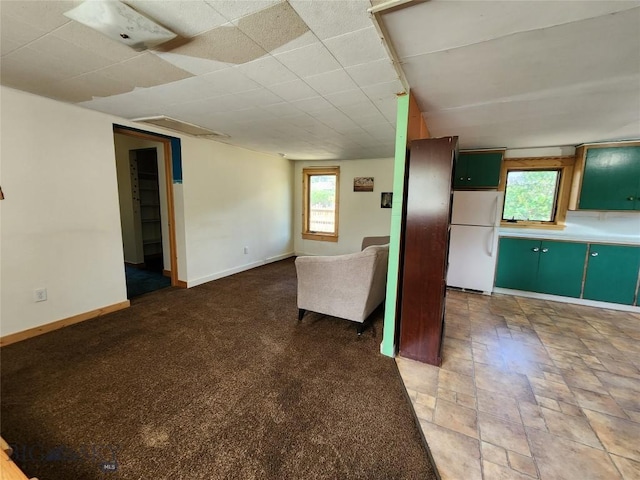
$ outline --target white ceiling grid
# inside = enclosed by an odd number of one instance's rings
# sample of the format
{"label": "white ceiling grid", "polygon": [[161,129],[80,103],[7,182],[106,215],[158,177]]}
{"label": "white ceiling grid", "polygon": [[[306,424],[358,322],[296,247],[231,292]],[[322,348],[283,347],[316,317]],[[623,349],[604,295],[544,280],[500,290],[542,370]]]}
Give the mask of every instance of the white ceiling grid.
{"label": "white ceiling grid", "polygon": [[[128,118],[165,115],[228,134],[225,142],[273,153],[286,153],[289,158],[353,158],[393,156],[396,93],[403,90],[367,12],[369,0],[307,1],[291,0],[289,4],[308,27],[308,31],[252,61],[235,64],[171,52],[152,51],[142,55],[153,55],[174,66],[177,70],[164,73],[165,77],[185,77],[169,83],[153,84],[157,66],[151,65],[136,75],[136,88],[131,91],[80,102],[82,106]],[[74,85],[76,94],[84,94],[92,81],[113,81],[121,89],[132,72],[124,68],[128,59],[140,62],[139,54],[67,19],[61,14],[80,2],[45,2],[52,18],[44,19],[31,2],[2,1],[2,82],[10,86],[23,85],[26,71],[36,84],[47,81],[49,96],[61,95],[67,85]],[[279,4],[281,0],[254,1],[184,0],[124,0],[129,5],[184,37],[192,37],[217,28],[236,27],[250,37],[256,34],[256,24],[243,23],[243,18]],[[257,51],[264,39],[255,37]],[[78,83],[86,84],[85,89],[77,89]],[[47,65],[43,73],[37,65]],[[14,81],[12,71],[18,72]]]}
{"label": "white ceiling grid", "polygon": [[588,142],[640,138],[640,1],[505,1],[455,2],[432,0],[382,15],[404,72],[432,134],[436,136],[459,135],[462,148],[487,148],[498,147],[521,148],[555,145],[574,145]]}

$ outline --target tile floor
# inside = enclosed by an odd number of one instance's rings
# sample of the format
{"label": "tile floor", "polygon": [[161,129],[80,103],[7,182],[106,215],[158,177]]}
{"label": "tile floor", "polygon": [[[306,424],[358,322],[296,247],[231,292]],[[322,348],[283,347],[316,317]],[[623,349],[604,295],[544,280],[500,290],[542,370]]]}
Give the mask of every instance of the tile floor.
{"label": "tile floor", "polygon": [[640,479],[640,314],[503,295],[486,296],[450,290],[447,300],[446,325],[442,367],[438,368],[398,357],[397,364],[442,480],[531,480],[589,480]]}

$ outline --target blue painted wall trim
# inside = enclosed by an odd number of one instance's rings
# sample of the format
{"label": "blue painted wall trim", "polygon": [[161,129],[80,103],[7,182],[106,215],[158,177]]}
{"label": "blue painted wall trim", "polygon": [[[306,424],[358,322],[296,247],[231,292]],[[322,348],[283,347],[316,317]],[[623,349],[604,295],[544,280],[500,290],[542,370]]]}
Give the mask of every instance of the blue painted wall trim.
{"label": "blue painted wall trim", "polygon": [[181,142],[179,138],[166,135],[154,132],[151,132],[136,128],[117,124],[113,124],[114,129],[116,128],[145,134],[162,138],[169,140],[171,145],[172,165],[172,182],[181,184],[183,183],[182,176],[181,144]]}
{"label": "blue painted wall trim", "polygon": [[181,143],[179,138],[171,138],[172,169],[173,183],[183,184],[182,172],[181,149]]}

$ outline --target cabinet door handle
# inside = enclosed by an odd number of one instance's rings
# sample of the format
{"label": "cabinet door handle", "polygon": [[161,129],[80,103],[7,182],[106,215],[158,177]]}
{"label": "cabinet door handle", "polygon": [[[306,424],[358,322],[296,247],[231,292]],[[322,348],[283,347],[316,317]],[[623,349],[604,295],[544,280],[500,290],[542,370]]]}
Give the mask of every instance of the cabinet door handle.
{"label": "cabinet door handle", "polygon": [[627,197],[627,200],[630,201],[634,201],[635,199],[635,197],[634,196],[631,196]]}
{"label": "cabinet door handle", "polygon": [[548,248],[544,248],[540,251],[543,253],[547,253],[549,250]]}
{"label": "cabinet door handle", "polygon": [[539,252],[540,249],[537,247],[535,247],[531,249],[533,253],[534,252],[536,253]]}
{"label": "cabinet door handle", "polygon": [[463,181],[464,179],[464,177],[460,177],[459,180]]}
{"label": "cabinet door handle", "polygon": [[590,255],[593,257],[597,257],[598,256],[598,252],[592,252]]}
{"label": "cabinet door handle", "polygon": [[467,177],[467,181],[470,181],[471,179],[471,177]]}

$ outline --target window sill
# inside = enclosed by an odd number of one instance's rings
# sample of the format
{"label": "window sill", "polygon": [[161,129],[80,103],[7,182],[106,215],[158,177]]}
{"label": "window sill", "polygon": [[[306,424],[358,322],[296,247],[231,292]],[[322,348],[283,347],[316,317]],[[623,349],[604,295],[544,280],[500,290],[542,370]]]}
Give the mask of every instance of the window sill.
{"label": "window sill", "polygon": [[533,228],[538,229],[559,230],[563,230],[566,225],[562,223],[552,223],[530,222],[507,222],[503,221],[499,224],[501,228]]}
{"label": "window sill", "polygon": [[303,233],[302,238],[306,240],[324,241],[331,242],[338,242],[338,235],[331,234],[309,233]]}

